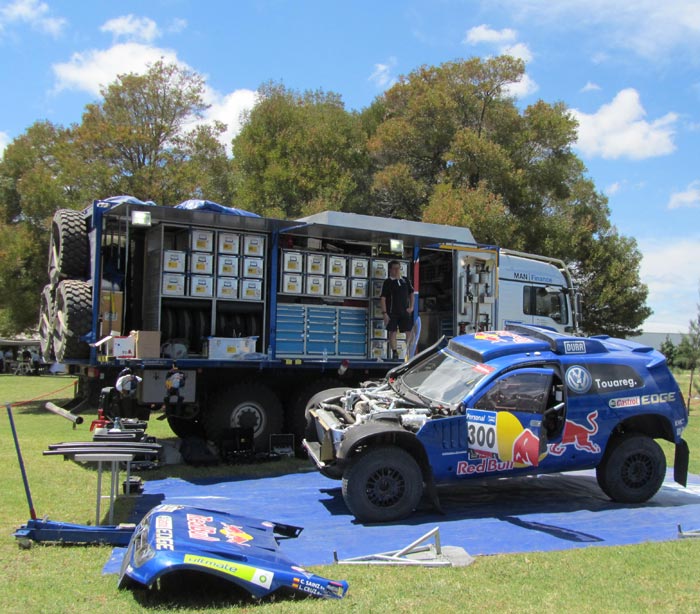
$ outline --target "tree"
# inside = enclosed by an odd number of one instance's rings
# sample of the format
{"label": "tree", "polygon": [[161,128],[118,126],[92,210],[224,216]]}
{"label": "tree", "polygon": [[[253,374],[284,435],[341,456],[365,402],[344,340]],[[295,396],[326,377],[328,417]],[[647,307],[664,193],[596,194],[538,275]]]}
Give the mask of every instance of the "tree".
{"label": "tree", "polygon": [[689,329],[687,334],[683,336],[681,342],[677,348],[676,361],[678,365],[686,369],[690,370],[690,376],[687,400],[687,406],[690,411],[693,387],[698,392],[700,392],[700,386],[694,380],[695,371],[700,367],[700,302],[697,307],[698,311],[696,318],[689,322]]}
{"label": "tree", "polygon": [[247,115],[240,133],[233,141],[234,167],[236,186],[236,203],[242,208],[273,217],[293,218],[323,210],[356,210],[362,206],[366,192],[368,161],[363,130],[358,116],[347,112],[339,96],[333,93],[315,92],[298,93],[276,84],[266,84],[259,89],[259,101]]}
{"label": "tree", "polygon": [[[205,128],[189,128],[196,120],[201,119],[208,106],[203,102],[204,80],[202,76],[178,66],[157,61],[143,74],[123,74],[101,91],[103,99],[87,106],[80,125],[75,128],[76,158],[81,164],[89,164],[86,175],[91,193],[102,195],[124,193],[166,204],[173,204],[196,193],[213,180],[207,173],[209,166],[193,160],[198,154],[198,145],[205,152],[213,153],[219,163],[226,158],[222,148],[212,148],[213,140],[226,128],[221,124],[212,124]],[[194,166],[199,173],[188,172],[188,166]]]}
{"label": "tree", "polygon": [[666,336],[660,347],[660,351],[666,358],[667,363],[669,367],[673,367],[675,359],[677,352],[677,348],[671,339],[669,335]]}

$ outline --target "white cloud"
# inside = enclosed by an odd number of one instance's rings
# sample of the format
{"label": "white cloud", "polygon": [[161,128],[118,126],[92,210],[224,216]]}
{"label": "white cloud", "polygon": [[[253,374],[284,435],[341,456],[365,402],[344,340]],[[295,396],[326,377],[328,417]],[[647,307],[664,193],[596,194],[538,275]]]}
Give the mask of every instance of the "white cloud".
{"label": "white cloud", "polygon": [[622,186],[621,182],[614,182],[608,186],[604,189],[604,193],[609,196],[616,195],[614,194],[618,193]]}
{"label": "white cloud", "polygon": [[22,23],[28,25],[38,31],[54,36],[60,35],[67,23],[66,18],[50,16],[50,7],[45,3],[38,0],[15,0],[0,8],[0,33],[9,25]]}
{"label": "white cloud", "polygon": [[[601,49],[623,48],[651,61],[678,59],[671,52],[679,47],[696,50],[700,48],[700,3],[695,0],[636,0],[628,3],[614,2],[607,0],[568,0],[564,2],[543,2],[539,0],[501,0],[500,5],[516,19],[524,19],[541,27],[561,28],[566,23],[571,30],[584,29],[593,36]],[[690,62],[698,62],[696,54],[687,54],[683,58]]]}
{"label": "white cloud", "polygon": [[523,98],[536,92],[539,88],[536,82],[528,75],[524,74],[520,80],[514,83],[509,83],[504,87],[504,91],[508,96],[512,96],[516,98]]}
{"label": "white cloud", "polygon": [[101,87],[113,82],[118,74],[135,73],[142,73],[146,71],[148,65],[162,59],[167,63],[175,63],[183,67],[187,67],[184,63],[178,60],[176,51],[132,42],[115,45],[105,50],[90,50],[73,54],[68,62],[59,63],[52,66],[56,79],[55,91],[70,90],[86,91],[94,95],[99,95]]}
{"label": "white cloud", "polygon": [[162,35],[155,21],[146,17],[136,17],[132,14],[111,19],[103,24],[99,30],[112,33],[115,39],[124,39],[128,41],[135,41],[149,43]]}
{"label": "white cloud", "polygon": [[370,75],[369,80],[371,81],[381,89],[385,89],[391,87],[396,83],[396,79],[392,73],[397,64],[397,58],[391,56],[386,64],[381,63],[375,64],[374,68],[375,68],[374,72]]}
{"label": "white cloud", "polygon": [[10,137],[6,132],[0,131],[0,155],[2,155],[5,149],[12,139]]}
{"label": "white cloud", "polygon": [[[468,29],[462,44],[472,45],[487,44],[495,47],[499,55],[509,55],[522,60],[527,64],[532,61],[533,55],[528,46],[524,43],[517,41],[518,36],[517,31],[507,28],[500,30],[495,30],[484,24]],[[506,95],[521,98],[531,95],[540,88],[537,84],[529,75],[524,74],[518,82],[509,84],[503,88]]]}
{"label": "white cloud", "polygon": [[679,116],[672,112],[650,122],[645,119],[646,112],[641,103],[638,92],[634,89],[629,88],[619,92],[611,102],[603,105],[594,114],[587,114],[573,108],[572,113],[579,123],[577,145],[584,155],[591,157],[598,156],[607,159],[627,158],[636,160],[670,154],[676,149],[673,140],[675,125]]}
{"label": "white cloud", "polygon": [[[134,42],[115,45],[105,50],[91,50],[74,54],[68,62],[55,64],[53,68],[56,79],[55,92],[66,90],[80,90],[99,97],[101,88],[113,82],[119,74],[132,73],[143,74],[149,66],[161,59],[167,63],[173,63],[187,70],[193,70],[187,64],[179,60],[175,51]],[[241,89],[228,93],[221,93],[205,85],[203,98],[206,104],[212,105],[205,112],[203,118],[192,121],[192,127],[215,120],[221,121],[228,126],[220,140],[230,155],[231,141],[240,131],[242,113],[252,108],[257,100],[257,93],[251,90]]]}
{"label": "white cloud", "polygon": [[685,191],[672,193],[668,205],[668,209],[689,208],[700,208],[700,181],[696,180],[689,184]]}
{"label": "white cloud", "polygon": [[239,89],[227,94],[222,94],[210,88],[206,88],[205,95],[205,102],[211,105],[205,113],[201,123],[206,123],[217,120],[227,124],[227,129],[221,136],[219,140],[225,147],[229,156],[231,152],[231,140],[239,133],[242,126],[241,120],[243,113],[252,109],[258,100],[257,92],[246,89]]}
{"label": "white cloud", "polygon": [[700,287],[700,273],[696,263],[700,261],[700,236],[694,237],[662,241],[654,240],[639,240],[639,247],[643,254],[640,270],[641,281],[649,287],[648,303],[655,313],[644,323],[644,330],[662,332],[687,332],[689,320],[697,316],[697,305],[700,298],[698,291]]}
{"label": "white cloud", "polygon": [[168,33],[175,34],[179,33],[185,30],[188,24],[187,20],[180,18],[174,18],[168,25],[166,29]]}
{"label": "white cloud", "polygon": [[501,45],[514,42],[517,38],[517,32],[509,28],[499,30],[495,30],[484,24],[468,29],[463,42],[466,44],[475,45],[483,43],[496,44]]}
{"label": "white cloud", "polygon": [[597,84],[593,82],[589,81],[585,84],[585,86],[579,91],[583,92],[596,91],[601,90],[601,87]]}

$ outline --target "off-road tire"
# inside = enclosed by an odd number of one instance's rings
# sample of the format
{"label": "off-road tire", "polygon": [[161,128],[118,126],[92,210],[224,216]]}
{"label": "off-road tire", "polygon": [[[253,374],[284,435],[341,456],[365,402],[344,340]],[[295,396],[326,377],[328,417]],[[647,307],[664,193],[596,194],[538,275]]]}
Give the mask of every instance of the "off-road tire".
{"label": "off-road tire", "polygon": [[254,442],[256,450],[265,451],[269,450],[269,435],[281,432],[283,421],[283,409],[277,394],[268,387],[257,382],[245,382],[232,386],[220,386],[210,393],[202,420],[207,439],[218,443],[229,428],[253,428]]}
{"label": "off-road tire", "polygon": [[49,250],[49,261],[48,272],[51,283],[55,286],[63,279],[86,279],[89,275],[89,245],[85,221],[81,212],[69,209],[59,209],[54,215],[52,223]]}
{"label": "off-road tire", "polygon": [[52,362],[54,358],[53,340],[55,317],[55,306],[54,289],[50,284],[45,286],[41,294],[39,322],[40,352],[43,361],[47,363]]}
{"label": "off-road tire", "polygon": [[421,469],[413,457],[406,451],[395,446],[379,446],[368,450],[353,460],[345,472],[342,481],[342,492],[346,505],[359,522],[388,522],[404,518],[412,512],[420,501],[423,491],[423,481]]}
{"label": "off-road tire", "polygon": [[64,280],[59,283],[56,289],[55,312],[55,320],[53,332],[53,348],[57,362],[63,362],[67,360],[83,359],[89,357],[90,348],[87,342],[81,340],[81,337],[89,333],[92,326],[92,286],[87,282],[72,280]]}
{"label": "off-road tire", "polygon": [[610,440],[602,460],[596,470],[597,481],[603,492],[616,502],[625,503],[639,503],[647,501],[657,493],[664,481],[666,469],[666,459],[663,451],[656,441],[645,435],[633,433]]}

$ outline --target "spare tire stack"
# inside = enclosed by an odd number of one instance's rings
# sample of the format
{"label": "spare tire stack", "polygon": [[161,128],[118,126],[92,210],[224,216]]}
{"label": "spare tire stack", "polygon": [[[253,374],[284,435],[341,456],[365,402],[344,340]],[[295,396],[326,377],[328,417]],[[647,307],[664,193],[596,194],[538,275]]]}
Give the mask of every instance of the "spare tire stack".
{"label": "spare tire stack", "polygon": [[43,359],[48,362],[54,359],[61,362],[73,359],[81,359],[89,356],[89,345],[80,338],[90,332],[92,323],[92,286],[89,281],[89,245],[85,220],[81,212],[67,209],[60,209],[54,214],[51,231],[48,268],[49,284],[45,286],[41,296],[40,319],[39,324],[40,346]]}

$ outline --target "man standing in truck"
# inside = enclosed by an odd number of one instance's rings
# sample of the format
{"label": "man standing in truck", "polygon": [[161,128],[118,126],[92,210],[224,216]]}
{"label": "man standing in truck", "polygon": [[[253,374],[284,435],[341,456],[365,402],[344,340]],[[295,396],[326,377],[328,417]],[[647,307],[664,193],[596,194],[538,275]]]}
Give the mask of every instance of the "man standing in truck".
{"label": "man standing in truck", "polygon": [[414,308],[414,290],[408,278],[401,276],[400,262],[396,260],[391,260],[388,267],[388,276],[383,284],[380,301],[385,327],[388,333],[390,360],[399,360],[397,348],[397,330],[403,333],[407,333],[407,348],[412,348],[412,335],[414,320],[413,314]]}

